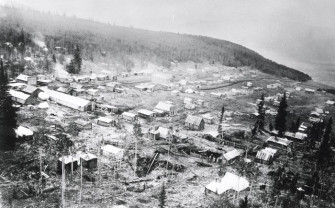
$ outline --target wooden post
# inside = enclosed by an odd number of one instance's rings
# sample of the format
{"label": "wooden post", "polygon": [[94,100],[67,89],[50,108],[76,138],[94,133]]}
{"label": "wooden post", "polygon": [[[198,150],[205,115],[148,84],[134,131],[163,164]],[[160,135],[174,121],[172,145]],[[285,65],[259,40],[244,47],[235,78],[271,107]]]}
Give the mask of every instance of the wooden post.
{"label": "wooden post", "polygon": [[135,155],[134,160],[135,158],[134,165],[134,176],[136,177],[137,163],[137,136],[135,136]]}
{"label": "wooden post", "polygon": [[62,202],[62,207],[65,208],[65,190],[66,186],[65,181],[65,171],[64,156],[62,156],[62,190],[61,194]]}
{"label": "wooden post", "polygon": [[81,207],[82,192],[82,181],[83,183],[82,178],[82,161],[80,161],[80,188],[79,203],[79,207]]}
{"label": "wooden post", "polygon": [[71,159],[71,181],[73,178],[73,168],[74,170],[73,163],[73,158],[72,151],[70,151]]}
{"label": "wooden post", "polygon": [[274,208],[277,208],[278,199],[279,197],[277,195],[275,203]]}
{"label": "wooden post", "polygon": [[40,181],[42,184],[42,149],[40,146],[39,151],[39,159],[40,173]]}

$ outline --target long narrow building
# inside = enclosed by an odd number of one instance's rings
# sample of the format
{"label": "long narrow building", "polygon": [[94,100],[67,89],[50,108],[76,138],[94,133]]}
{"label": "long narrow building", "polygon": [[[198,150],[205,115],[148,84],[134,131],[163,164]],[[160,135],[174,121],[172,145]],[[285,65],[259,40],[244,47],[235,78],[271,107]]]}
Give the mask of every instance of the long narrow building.
{"label": "long narrow building", "polygon": [[44,89],[42,90],[50,96],[50,100],[52,100],[61,105],[74,109],[81,111],[90,111],[94,110],[94,103],[90,101],[77,97],[76,97],[66,94],[52,90],[46,89]]}

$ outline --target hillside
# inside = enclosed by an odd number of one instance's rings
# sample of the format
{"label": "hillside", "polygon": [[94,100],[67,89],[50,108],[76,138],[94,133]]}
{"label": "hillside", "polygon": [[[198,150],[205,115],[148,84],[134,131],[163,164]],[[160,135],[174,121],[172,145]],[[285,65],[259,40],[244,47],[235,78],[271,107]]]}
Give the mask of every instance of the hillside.
{"label": "hillside", "polygon": [[198,63],[202,62],[206,62],[236,67],[247,66],[257,69],[265,73],[289,78],[294,80],[303,81],[311,80],[310,76],[294,69],[281,65],[263,57],[255,52],[240,45],[226,41],[207,37],[163,32],[155,32],[127,27],[123,27],[70,17],[39,12],[27,9],[7,8],[2,8],[6,13],[1,17],[0,28],[0,43],[11,42],[15,48],[20,41],[20,34],[24,34],[25,45],[34,45],[38,42],[41,43],[45,42],[47,47],[52,50],[56,46],[65,47],[71,54],[75,45],[80,45],[82,49],[84,57],[93,61],[98,60],[107,60],[102,54],[112,61],[112,65],[120,65],[126,70],[130,70],[134,65],[134,60],[139,60],[143,63],[152,62],[165,67],[169,68],[172,61],[184,62],[191,61]]}

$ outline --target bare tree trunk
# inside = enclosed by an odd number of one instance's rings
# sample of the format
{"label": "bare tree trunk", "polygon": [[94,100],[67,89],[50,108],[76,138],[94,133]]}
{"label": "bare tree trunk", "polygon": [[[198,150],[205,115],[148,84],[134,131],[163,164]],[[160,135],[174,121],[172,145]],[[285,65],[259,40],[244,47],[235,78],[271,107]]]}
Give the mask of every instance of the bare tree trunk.
{"label": "bare tree trunk", "polygon": [[39,148],[39,159],[40,173],[40,181],[42,184],[42,150],[43,149]]}
{"label": "bare tree trunk", "polygon": [[137,164],[137,138],[135,135],[135,154],[134,161],[135,159],[134,164],[134,175],[136,178]]}
{"label": "bare tree trunk", "polygon": [[64,156],[62,156],[62,191],[61,195],[62,201],[62,207],[65,208],[65,190],[66,186],[65,181],[65,171]]}
{"label": "bare tree trunk", "polygon": [[79,203],[79,208],[81,206],[82,192],[82,181],[83,183],[82,178],[82,161],[80,161],[80,188]]}

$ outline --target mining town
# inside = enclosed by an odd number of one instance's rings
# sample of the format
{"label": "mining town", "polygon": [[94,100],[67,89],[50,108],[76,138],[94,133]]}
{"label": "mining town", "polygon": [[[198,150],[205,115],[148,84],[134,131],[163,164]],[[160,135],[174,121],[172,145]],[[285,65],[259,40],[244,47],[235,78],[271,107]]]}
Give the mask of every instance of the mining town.
{"label": "mining town", "polygon": [[[253,207],[294,208],[335,207],[335,138],[333,119],[335,115],[335,88],[312,80],[307,74],[277,64],[233,43],[181,35],[121,28],[88,20],[22,9],[22,21],[12,16],[21,10],[11,7],[3,7],[9,13],[0,20],[0,125],[1,129],[0,176],[0,207],[82,207],[143,208],[147,207],[192,208],[218,207],[244,208]],[[109,37],[113,42],[105,42]],[[226,51],[221,54],[215,50]]]}

